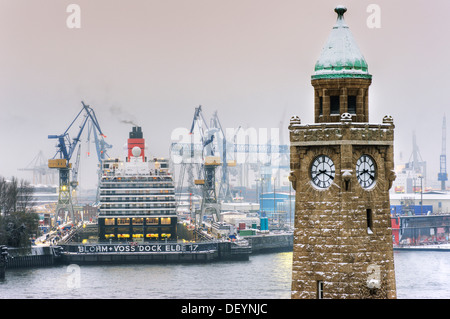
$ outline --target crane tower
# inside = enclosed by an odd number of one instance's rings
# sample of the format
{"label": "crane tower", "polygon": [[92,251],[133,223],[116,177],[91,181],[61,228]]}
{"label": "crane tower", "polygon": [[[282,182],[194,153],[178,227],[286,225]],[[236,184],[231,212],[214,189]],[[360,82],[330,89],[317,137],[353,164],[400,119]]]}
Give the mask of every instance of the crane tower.
{"label": "crane tower", "polygon": [[446,191],[446,181],[448,180],[448,176],[446,168],[446,118],[444,113],[444,115],[442,129],[442,151],[440,157],[440,171],[438,174],[438,179],[441,183],[441,189],[442,191]]}

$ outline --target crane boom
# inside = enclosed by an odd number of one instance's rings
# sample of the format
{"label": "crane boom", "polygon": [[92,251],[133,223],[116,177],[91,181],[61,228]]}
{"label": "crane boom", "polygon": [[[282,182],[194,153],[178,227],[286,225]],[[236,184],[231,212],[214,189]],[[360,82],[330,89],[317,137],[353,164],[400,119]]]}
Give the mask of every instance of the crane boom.
{"label": "crane boom", "polygon": [[[87,105],[82,101],[83,107],[62,135],[48,135],[48,139],[58,139],[59,143],[57,146],[58,148],[57,152],[54,157],[59,153],[61,159],[66,159],[68,165],[71,158],[78,143],[79,142],[85,126],[89,118],[93,124],[101,135],[104,136],[101,130],[96,117],[94,110]],[[68,132],[77,119],[78,119],[84,110],[86,113],[82,122],[80,128],[76,137],[71,140]]]}
{"label": "crane boom", "polygon": [[[85,128],[87,123],[91,123],[101,136],[105,137],[102,132],[94,111],[90,106],[81,101],[82,105],[82,108],[64,132],[63,134],[57,135],[48,135],[49,139],[58,139],[57,151],[54,157],[48,161],[49,168],[57,168],[59,172],[59,196],[56,210],[56,214],[58,214],[60,210],[66,210],[70,213],[72,221],[74,221],[74,210],[70,188],[75,189],[78,183],[78,175],[80,152],[78,147],[78,153],[77,158],[73,172],[73,179],[71,183],[70,178],[70,171],[72,167],[70,161]],[[69,131],[84,112],[84,117],[81,121],[77,135],[72,139],[70,138]],[[59,159],[54,158],[59,154]]]}

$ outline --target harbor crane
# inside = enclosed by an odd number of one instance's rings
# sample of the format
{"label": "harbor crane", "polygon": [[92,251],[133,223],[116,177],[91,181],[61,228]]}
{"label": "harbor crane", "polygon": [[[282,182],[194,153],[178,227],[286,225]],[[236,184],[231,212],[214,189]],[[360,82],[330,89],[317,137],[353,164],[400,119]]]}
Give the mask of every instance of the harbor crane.
{"label": "harbor crane", "polygon": [[[48,139],[55,139],[58,141],[56,154],[53,158],[48,160],[48,167],[59,170],[59,194],[55,217],[57,217],[61,210],[68,213],[73,222],[75,218],[71,192],[71,188],[77,187],[78,183],[77,179],[79,160],[79,156],[77,156],[76,166],[75,164],[76,171],[75,173],[76,179],[71,181],[70,178],[70,172],[72,168],[72,164],[70,161],[81,138],[81,136],[85,127],[88,122],[92,123],[95,129],[101,137],[102,139],[106,137],[102,132],[94,111],[89,105],[86,105],[82,100],[82,108],[66,130],[61,135],[48,135]],[[80,124],[78,133],[75,137],[71,139],[69,131],[75,122],[80,118],[83,113],[84,115]]]}
{"label": "harbor crane", "polygon": [[[88,136],[87,141],[89,144],[91,135],[92,133],[94,136],[94,142],[96,147],[96,151],[99,164],[98,173],[98,184],[99,186],[102,176],[102,172],[101,165],[102,161],[107,157],[107,150],[113,147],[104,140],[104,138],[100,131],[96,129],[95,123],[88,122]],[[98,206],[100,199],[100,188],[97,186],[96,199],[93,206]]]}
{"label": "harbor crane", "polygon": [[229,183],[229,177],[228,166],[235,166],[235,161],[227,161],[227,144],[226,135],[223,129],[218,116],[218,112],[215,111],[211,120],[211,126],[215,128],[220,134],[218,134],[218,141],[219,153],[223,159],[222,164],[222,168],[221,181],[219,191],[219,198],[223,199],[226,202],[232,202],[232,196]]}
{"label": "harbor crane", "polygon": [[418,147],[416,140],[416,136],[415,131],[413,131],[412,138],[412,152],[408,163],[406,163],[405,168],[409,173],[408,179],[414,181],[414,185],[412,187],[412,191],[414,192],[418,191],[415,185],[415,181],[418,177],[423,182],[426,184],[419,187],[422,189],[426,186],[427,176],[427,168],[426,161],[423,160]]}
{"label": "harbor crane", "polygon": [[446,118],[445,113],[443,118],[442,133],[442,151],[440,157],[440,171],[438,174],[438,179],[441,183],[441,189],[442,191],[446,191],[446,181],[448,180],[448,176],[446,166]]}
{"label": "harbor crane", "polygon": [[48,168],[47,159],[44,154],[42,149],[25,168],[21,168],[20,171],[32,171],[32,184],[44,184],[49,185],[55,183],[55,178],[56,172]]}
{"label": "harbor crane", "polygon": [[194,184],[202,187],[202,197],[200,217],[198,222],[201,222],[206,212],[211,212],[216,219],[219,220],[220,213],[220,209],[216,191],[216,177],[215,179],[216,169],[221,163],[220,156],[215,156],[216,154],[215,147],[213,142],[216,135],[219,131],[219,128],[208,127],[202,113],[201,105],[195,109],[194,117],[190,132],[190,134],[194,134],[195,127],[197,127],[200,134],[201,143],[203,148],[202,151],[202,157],[201,170],[199,175],[203,177],[196,180],[194,180]]}
{"label": "harbor crane", "polygon": [[77,189],[79,183],[78,182],[78,176],[80,160],[81,144],[79,144],[78,147],[75,164],[72,168],[72,178],[70,182],[70,184],[72,191],[72,200],[74,204],[78,204]]}
{"label": "harbor crane", "polygon": [[[190,136],[190,141],[178,142],[172,143],[170,153],[178,158],[182,158],[181,163],[180,174],[178,180],[177,192],[181,198],[185,176],[188,175],[186,180],[188,184],[187,191],[188,195],[194,193],[194,173],[195,169],[199,177],[203,174],[202,165],[204,162],[204,155],[208,153],[208,148],[214,145],[216,153],[219,155],[222,161],[217,170],[216,175],[220,174],[220,179],[217,175],[217,181],[219,181],[218,200],[227,202],[232,201],[232,196],[229,178],[230,174],[235,175],[239,174],[238,171],[242,171],[240,175],[242,184],[248,185],[248,171],[251,169],[260,173],[261,169],[270,173],[264,173],[264,181],[268,184],[267,189],[271,189],[270,184],[271,178],[267,178],[272,174],[272,168],[278,168],[277,174],[280,174],[280,169],[289,169],[289,145],[280,144],[271,140],[263,144],[255,143],[256,141],[250,139],[250,136],[256,136],[256,130],[249,129],[245,130],[240,126],[232,132],[227,130],[226,135],[220,122],[217,112],[213,113],[209,127],[203,115],[201,106],[195,108],[194,118],[189,132]],[[241,137],[249,136],[248,142],[242,141],[242,137],[238,142],[237,137],[241,129]],[[231,156],[235,160],[228,160]],[[280,181],[281,177],[276,180]],[[240,160],[236,160],[239,156]]]}
{"label": "harbor crane", "polygon": [[[180,197],[186,171],[188,176],[188,192],[192,195],[194,185],[201,186],[202,203],[200,221],[206,212],[211,212],[214,218],[218,220],[220,211],[219,204],[220,200],[231,201],[231,196],[227,166],[233,166],[233,162],[226,162],[226,149],[227,145],[224,132],[220,123],[217,112],[215,112],[208,125],[202,113],[202,105],[195,108],[194,116],[189,133],[191,137],[191,141],[186,148],[183,148],[180,152],[187,151],[188,153],[182,164],[178,186]],[[217,170],[220,166],[221,170],[221,178],[216,180]],[[219,193],[216,190],[216,181],[220,181]],[[198,180],[194,178],[194,170],[196,170]]]}
{"label": "harbor crane", "polygon": [[[188,186],[187,190],[189,194],[193,194],[195,185],[194,184],[194,170],[196,170],[197,175],[201,175],[201,169],[199,164],[196,159],[196,155],[194,147],[194,132],[196,124],[205,122],[202,114],[201,113],[201,105],[195,109],[193,120],[189,133],[191,139],[190,143],[187,144],[189,147],[180,150],[180,152],[183,156],[182,164],[177,189],[179,196],[181,196],[183,188],[184,176],[187,171],[188,179],[187,177]],[[203,134],[201,125],[197,128],[200,130],[200,135]],[[201,151],[203,151],[203,145],[202,143]],[[183,150],[189,153],[184,154]],[[173,148],[173,144],[171,150],[171,152]]]}

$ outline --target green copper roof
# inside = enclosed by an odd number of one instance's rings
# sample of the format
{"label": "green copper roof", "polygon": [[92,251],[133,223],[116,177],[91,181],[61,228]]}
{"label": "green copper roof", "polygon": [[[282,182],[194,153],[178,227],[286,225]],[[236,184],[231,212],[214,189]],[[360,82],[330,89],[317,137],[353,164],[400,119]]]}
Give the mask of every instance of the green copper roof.
{"label": "green copper roof", "polygon": [[368,65],[358,47],[349,28],[345,22],[343,15],[348,10],[343,6],[339,6],[334,9],[338,16],[337,21],[331,32],[315,66],[315,72],[311,79],[328,78],[369,78],[373,77],[368,73]]}

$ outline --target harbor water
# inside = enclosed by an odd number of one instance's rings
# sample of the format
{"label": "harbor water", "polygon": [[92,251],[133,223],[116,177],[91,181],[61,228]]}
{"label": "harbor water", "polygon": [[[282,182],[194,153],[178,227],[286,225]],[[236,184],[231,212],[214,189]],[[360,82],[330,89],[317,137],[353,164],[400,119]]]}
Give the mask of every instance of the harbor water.
{"label": "harbor water", "polygon": [[[114,298],[203,299],[211,298],[218,299],[290,299],[292,252],[252,255],[248,261],[231,261],[200,264],[138,265],[79,266],[75,265],[24,269],[7,269],[6,278],[0,282],[0,298],[22,299],[27,298]],[[397,286],[397,298],[402,299],[443,299],[450,298],[450,252],[418,251],[398,251],[394,252]]]}

